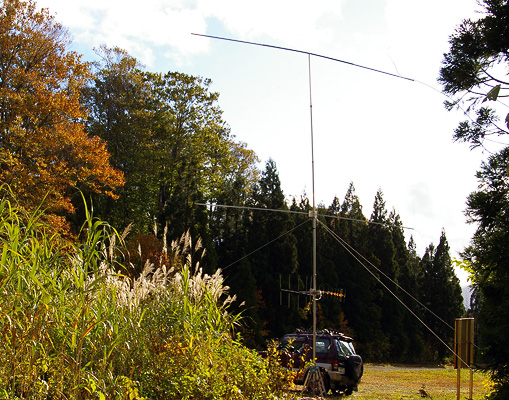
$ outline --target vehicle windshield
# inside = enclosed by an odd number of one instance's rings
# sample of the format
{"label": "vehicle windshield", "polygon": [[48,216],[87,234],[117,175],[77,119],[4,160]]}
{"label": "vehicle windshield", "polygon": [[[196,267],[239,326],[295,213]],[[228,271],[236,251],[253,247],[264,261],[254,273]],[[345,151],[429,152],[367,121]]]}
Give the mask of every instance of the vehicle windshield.
{"label": "vehicle windshield", "polygon": [[338,340],[337,339],[336,343],[338,354],[341,356],[347,357],[353,355],[355,355],[355,351],[352,343],[344,341]]}

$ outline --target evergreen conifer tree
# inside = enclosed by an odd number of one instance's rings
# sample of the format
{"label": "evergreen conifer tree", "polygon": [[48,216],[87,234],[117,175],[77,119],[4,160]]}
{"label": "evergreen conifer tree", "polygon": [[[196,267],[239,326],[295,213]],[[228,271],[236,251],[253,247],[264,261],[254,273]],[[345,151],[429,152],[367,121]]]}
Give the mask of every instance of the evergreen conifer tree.
{"label": "evergreen conifer tree", "polygon": [[[391,361],[411,361],[415,361],[419,359],[423,350],[422,331],[422,327],[415,315],[420,316],[420,308],[414,299],[418,298],[417,280],[412,268],[414,260],[418,258],[414,247],[416,247],[412,237],[409,244],[410,245],[406,246],[403,228],[400,216],[393,209],[389,216],[390,227],[395,251],[395,259],[399,273],[397,282],[402,289],[398,291],[398,296],[407,306],[403,309],[400,304],[402,315],[402,319],[403,329],[401,333],[396,333],[396,337],[391,337],[391,342],[400,349],[391,357]],[[410,312],[406,307],[410,308]],[[399,345],[396,343],[400,341]]]}
{"label": "evergreen conifer tree", "polygon": [[[382,191],[379,189],[376,194],[369,226],[369,237],[374,265],[378,267],[384,274],[394,281],[398,283],[399,275],[399,267],[396,261],[396,250],[393,241],[393,234],[389,225],[390,221]],[[403,310],[401,305],[395,297],[384,288],[380,287],[379,296],[377,300],[382,308],[381,323],[381,327],[383,334],[379,339],[380,346],[379,350],[381,359],[393,359],[400,356],[401,352],[401,348],[408,340],[403,337],[404,333],[403,318]],[[399,297],[399,290],[384,277],[380,277],[391,290],[395,294]]]}
{"label": "evergreen conifer tree", "polygon": [[[346,296],[342,304],[343,316],[343,324],[355,338],[358,350],[367,359],[375,360],[380,359],[379,346],[379,340],[382,336],[381,323],[382,308],[377,300],[378,292],[377,283],[365,268],[343,247],[336,243],[335,260],[341,287],[344,288]],[[355,192],[355,185],[351,182],[341,206],[339,216],[341,217],[333,231],[358,253],[364,256],[368,254],[370,246],[368,239],[368,222],[362,211],[362,206],[358,197]]]}
{"label": "evergreen conifer tree", "polygon": [[[293,225],[293,220],[289,214],[284,212],[264,211],[254,210],[248,226],[249,252],[254,252],[250,258],[252,269],[262,301],[266,306],[259,311],[262,322],[272,337],[278,337],[293,329],[298,322],[298,313],[280,304],[280,275],[286,276],[297,271],[297,255],[296,238],[291,232]],[[253,205],[257,208],[264,208],[268,210],[289,210],[282,190],[275,162],[269,159],[254,192],[253,197]]]}
{"label": "evergreen conifer tree", "polygon": [[442,341],[452,348],[454,336],[454,319],[463,317],[465,313],[459,280],[455,275],[450,256],[448,242],[444,231],[442,231],[439,244],[436,248],[432,243],[427,248],[421,262],[421,272],[419,280],[420,301],[433,313],[425,312],[424,317],[424,322],[440,339],[429,332],[426,332],[427,343],[432,353],[431,355],[440,361],[449,355],[449,351]]}

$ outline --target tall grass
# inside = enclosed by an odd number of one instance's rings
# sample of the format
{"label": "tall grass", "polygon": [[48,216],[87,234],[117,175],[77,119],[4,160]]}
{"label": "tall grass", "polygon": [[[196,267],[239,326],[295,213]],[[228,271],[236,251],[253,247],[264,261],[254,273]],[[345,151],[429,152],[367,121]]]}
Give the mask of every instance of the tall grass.
{"label": "tall grass", "polygon": [[263,360],[236,341],[233,332],[241,317],[229,312],[229,306],[234,299],[228,295],[220,271],[211,276],[202,272],[199,262],[200,243],[193,244],[188,234],[163,249],[164,256],[158,265],[147,263],[141,275],[134,280],[124,274],[122,245],[123,237],[112,227],[88,214],[78,243],[72,243],[55,234],[42,220],[40,212],[28,213],[16,205],[7,194],[0,201],[0,398],[13,399],[143,399],[264,399],[277,397],[288,377],[280,373],[272,360]]}

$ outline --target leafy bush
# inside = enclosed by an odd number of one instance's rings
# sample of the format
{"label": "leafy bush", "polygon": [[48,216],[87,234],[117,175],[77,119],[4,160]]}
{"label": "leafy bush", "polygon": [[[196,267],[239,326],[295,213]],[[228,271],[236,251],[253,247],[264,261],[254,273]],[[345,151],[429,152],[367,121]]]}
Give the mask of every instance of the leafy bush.
{"label": "leafy bush", "polygon": [[141,275],[134,280],[123,274],[121,242],[125,239],[106,223],[95,219],[89,213],[80,234],[80,243],[72,243],[56,234],[41,220],[39,211],[29,214],[17,206],[6,193],[0,203],[0,392],[4,398],[44,399],[48,398],[145,399],[173,398],[182,399],[271,399],[280,394],[290,375],[282,372],[274,357],[263,360],[253,351],[241,345],[233,332],[241,317],[228,312],[233,299],[228,294],[219,270],[212,276],[203,273],[196,258],[200,250],[199,242],[193,247],[189,234],[163,250],[166,264],[155,265],[147,263]]}

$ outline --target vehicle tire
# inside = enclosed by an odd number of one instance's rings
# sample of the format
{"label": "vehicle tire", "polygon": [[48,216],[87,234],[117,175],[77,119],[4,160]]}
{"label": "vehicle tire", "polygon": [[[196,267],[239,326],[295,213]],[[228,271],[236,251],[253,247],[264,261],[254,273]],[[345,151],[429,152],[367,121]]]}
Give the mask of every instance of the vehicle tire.
{"label": "vehicle tire", "polygon": [[344,393],[347,387],[348,386],[340,385],[336,387],[336,392],[339,393],[343,392]]}
{"label": "vehicle tire", "polygon": [[345,396],[349,396],[353,393],[353,389],[352,386],[347,386],[346,391],[345,389],[344,394]]}
{"label": "vehicle tire", "polygon": [[346,374],[349,378],[355,382],[359,381],[361,378],[363,374],[363,364],[362,359],[361,357],[357,355],[352,355],[354,356],[349,356],[346,361]]}

